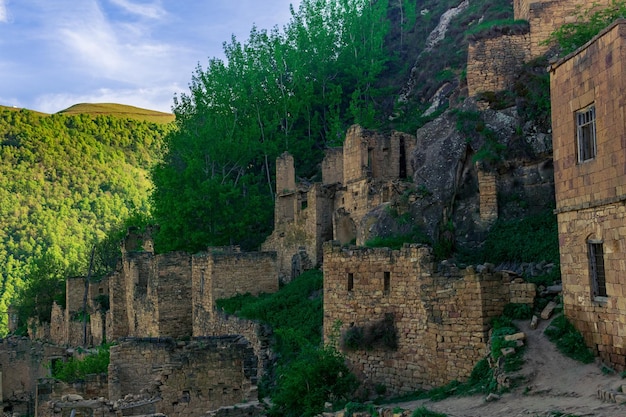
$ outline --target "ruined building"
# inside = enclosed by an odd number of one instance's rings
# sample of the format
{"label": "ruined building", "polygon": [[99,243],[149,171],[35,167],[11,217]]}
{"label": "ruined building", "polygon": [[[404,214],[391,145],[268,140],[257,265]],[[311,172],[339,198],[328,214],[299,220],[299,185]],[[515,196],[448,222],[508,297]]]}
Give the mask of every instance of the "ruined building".
{"label": "ruined building", "polygon": [[558,220],[564,309],[566,315],[583,335],[586,343],[607,363],[619,370],[626,370],[626,285],[623,279],[626,263],[626,106],[624,99],[626,92],[626,21],[620,19],[578,50],[554,64],[550,69],[556,200],[556,211]]}
{"label": "ruined building", "polygon": [[468,49],[467,81],[469,95],[474,96],[481,92],[500,91],[511,87],[524,63],[541,56],[548,52],[551,46],[546,43],[552,33],[564,24],[574,22],[578,12],[592,6],[600,8],[607,7],[611,4],[611,0],[602,0],[591,2],[584,0],[513,0],[514,19],[528,21],[527,26],[520,25],[494,30],[470,41]]}
{"label": "ruined building", "polygon": [[265,251],[275,251],[278,255],[278,266],[282,279],[290,280],[304,270],[320,265],[323,257],[322,244],[330,240],[337,240],[343,243],[355,242],[361,246],[369,238],[367,216],[372,210],[391,201],[392,196],[398,196],[409,187],[413,169],[410,163],[410,156],[416,146],[416,137],[398,131],[386,136],[354,125],[348,131],[342,148],[329,148],[322,163],[322,183],[296,183],[293,157],[286,153],[277,159],[276,177],[275,228],[261,248]]}
{"label": "ruined building", "polygon": [[[164,413],[171,416],[196,416],[223,406],[257,400],[256,386],[269,362],[269,336],[262,325],[229,317],[216,310],[215,300],[247,293],[274,292],[278,290],[277,254],[270,252],[242,252],[235,248],[209,248],[204,252],[192,255],[182,252],[154,254],[150,228],[144,233],[131,229],[122,245],[122,259],[116,271],[101,281],[91,283],[86,287],[84,278],[67,279],[66,308],[54,307],[50,327],[39,325],[33,327],[31,337],[53,342],[58,346],[94,346],[106,341],[118,341],[111,349],[107,381],[89,381],[77,393],[116,400],[131,396],[138,401],[113,407],[101,405],[101,412],[136,414]],[[38,388],[38,379],[49,374],[45,366],[57,360],[65,360],[69,352],[60,347],[49,352],[47,345],[22,339],[5,340],[0,352],[0,400],[8,399],[7,407],[18,405],[31,415],[35,407],[35,392],[39,392],[43,399],[54,399],[54,390],[47,381]],[[86,288],[89,320],[83,322]],[[76,387],[64,387],[64,394],[77,391]]]}
{"label": "ruined building", "polygon": [[350,365],[368,387],[385,386],[388,393],[396,395],[444,385],[454,380],[464,380],[468,378],[475,364],[487,354],[491,320],[500,315],[507,303],[533,304],[536,290],[535,286],[505,272],[495,272],[488,267],[481,267],[480,272],[472,267],[461,270],[453,266],[435,265],[430,247],[415,244],[405,245],[401,250],[395,251],[385,248],[367,249],[341,246],[336,242],[328,242],[324,247],[324,337],[328,341],[339,337],[341,345]]}

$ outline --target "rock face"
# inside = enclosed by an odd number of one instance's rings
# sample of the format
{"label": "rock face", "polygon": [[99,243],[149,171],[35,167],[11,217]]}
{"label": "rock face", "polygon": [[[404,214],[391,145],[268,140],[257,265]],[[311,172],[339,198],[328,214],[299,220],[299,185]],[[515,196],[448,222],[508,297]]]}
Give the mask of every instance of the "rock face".
{"label": "rock face", "polygon": [[[413,180],[418,196],[409,208],[415,223],[422,225],[428,235],[437,240],[448,223],[452,224],[455,232],[454,240],[471,246],[481,241],[496,218],[510,218],[521,217],[553,206],[554,199],[553,182],[553,167],[546,141],[547,134],[537,132],[533,127],[525,126],[524,130],[534,130],[535,134],[529,137],[523,136],[523,129],[515,107],[502,110],[486,109],[480,112],[481,104],[472,99],[466,99],[458,109],[450,109],[417,131],[417,146],[411,157],[411,164],[414,171]],[[463,117],[471,117],[473,125],[464,125]],[[491,148],[495,148],[492,155],[484,156]]]}

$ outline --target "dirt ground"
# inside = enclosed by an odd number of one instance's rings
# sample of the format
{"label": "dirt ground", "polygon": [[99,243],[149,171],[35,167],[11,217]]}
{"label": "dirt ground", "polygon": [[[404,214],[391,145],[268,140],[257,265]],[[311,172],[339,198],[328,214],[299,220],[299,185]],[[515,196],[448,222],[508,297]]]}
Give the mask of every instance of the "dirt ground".
{"label": "dirt ground", "polygon": [[535,330],[530,329],[528,322],[515,323],[527,336],[524,368],[516,374],[524,377],[511,392],[502,395],[498,401],[485,402],[485,396],[455,397],[438,402],[420,401],[396,404],[405,409],[414,409],[423,406],[430,410],[446,414],[450,417],[482,417],[519,416],[546,417],[575,415],[573,416],[626,417],[626,406],[598,399],[598,390],[617,390],[626,380],[616,374],[612,375],[604,375],[599,362],[586,365],[563,356],[542,333],[549,323],[543,320]]}

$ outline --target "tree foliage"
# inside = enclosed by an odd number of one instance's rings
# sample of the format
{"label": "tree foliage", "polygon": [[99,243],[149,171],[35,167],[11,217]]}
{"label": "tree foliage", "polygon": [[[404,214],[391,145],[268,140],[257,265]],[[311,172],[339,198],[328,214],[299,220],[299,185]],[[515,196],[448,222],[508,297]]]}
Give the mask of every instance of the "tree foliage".
{"label": "tree foliage", "polygon": [[[25,110],[1,109],[0,114],[0,216],[3,220],[0,237],[0,312],[6,312],[12,301],[26,297],[25,293],[17,297],[25,282],[29,281],[29,291],[35,290],[35,277],[45,280],[44,286],[50,284],[49,279],[57,279],[59,270],[72,276],[86,273],[89,252],[94,242],[102,240],[110,229],[117,226],[133,212],[149,213],[148,194],[151,184],[147,174],[149,168],[160,155],[162,138],[171,126],[109,116],[67,115],[43,115]],[[0,314],[0,336],[7,332],[6,314]],[[40,264],[45,261],[52,269],[47,277],[45,269]]]}
{"label": "tree foliage", "polygon": [[299,175],[315,176],[326,144],[341,144],[346,127],[353,123],[375,128],[374,101],[377,94],[374,83],[385,67],[388,55],[383,47],[387,30],[387,1],[349,0],[304,0],[297,11],[292,8],[292,19],[281,32],[277,27],[270,31],[252,28],[249,39],[243,43],[234,38],[224,45],[225,60],[211,58],[206,68],[198,67],[192,77],[190,92],[175,98],[176,129],[168,135],[164,161],[153,170],[154,192],[152,197],[155,217],[161,228],[156,244],[159,251],[178,249],[199,250],[209,245],[239,244],[246,248],[256,248],[272,229],[274,160],[281,152],[288,151],[294,155]]}

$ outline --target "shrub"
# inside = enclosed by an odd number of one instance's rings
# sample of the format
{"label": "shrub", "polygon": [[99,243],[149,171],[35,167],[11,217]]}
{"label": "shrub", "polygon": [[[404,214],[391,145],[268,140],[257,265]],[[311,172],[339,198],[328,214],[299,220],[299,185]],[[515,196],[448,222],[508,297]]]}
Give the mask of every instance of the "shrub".
{"label": "shrub", "polygon": [[591,363],[594,359],[593,353],[587,348],[581,333],[579,333],[563,314],[553,319],[551,325],[543,332],[557,347],[562,353],[571,358],[584,363]]}
{"label": "shrub", "polygon": [[272,396],[272,407],[269,415],[290,417],[311,416],[317,415],[323,412],[325,402],[330,401],[345,400],[352,394],[358,385],[357,379],[349,370],[346,365],[344,356],[332,347],[317,348],[310,346],[303,350],[297,358],[285,365],[279,367],[278,372],[280,376],[276,382],[276,387]]}
{"label": "shrub", "polygon": [[109,350],[109,345],[103,345],[97,349],[96,353],[88,355],[81,359],[69,358],[67,362],[56,361],[52,369],[52,376],[59,380],[69,383],[84,379],[85,375],[107,373],[110,359]]}
{"label": "shrub", "polygon": [[512,319],[519,320],[524,320],[532,318],[533,313],[533,309],[527,304],[510,303],[504,306],[503,315]]}
{"label": "shrub", "polygon": [[342,346],[349,350],[380,348],[384,348],[392,350],[397,349],[397,330],[395,324],[395,319],[393,313],[387,313],[383,319],[364,326],[352,326],[346,331],[342,339]]}

